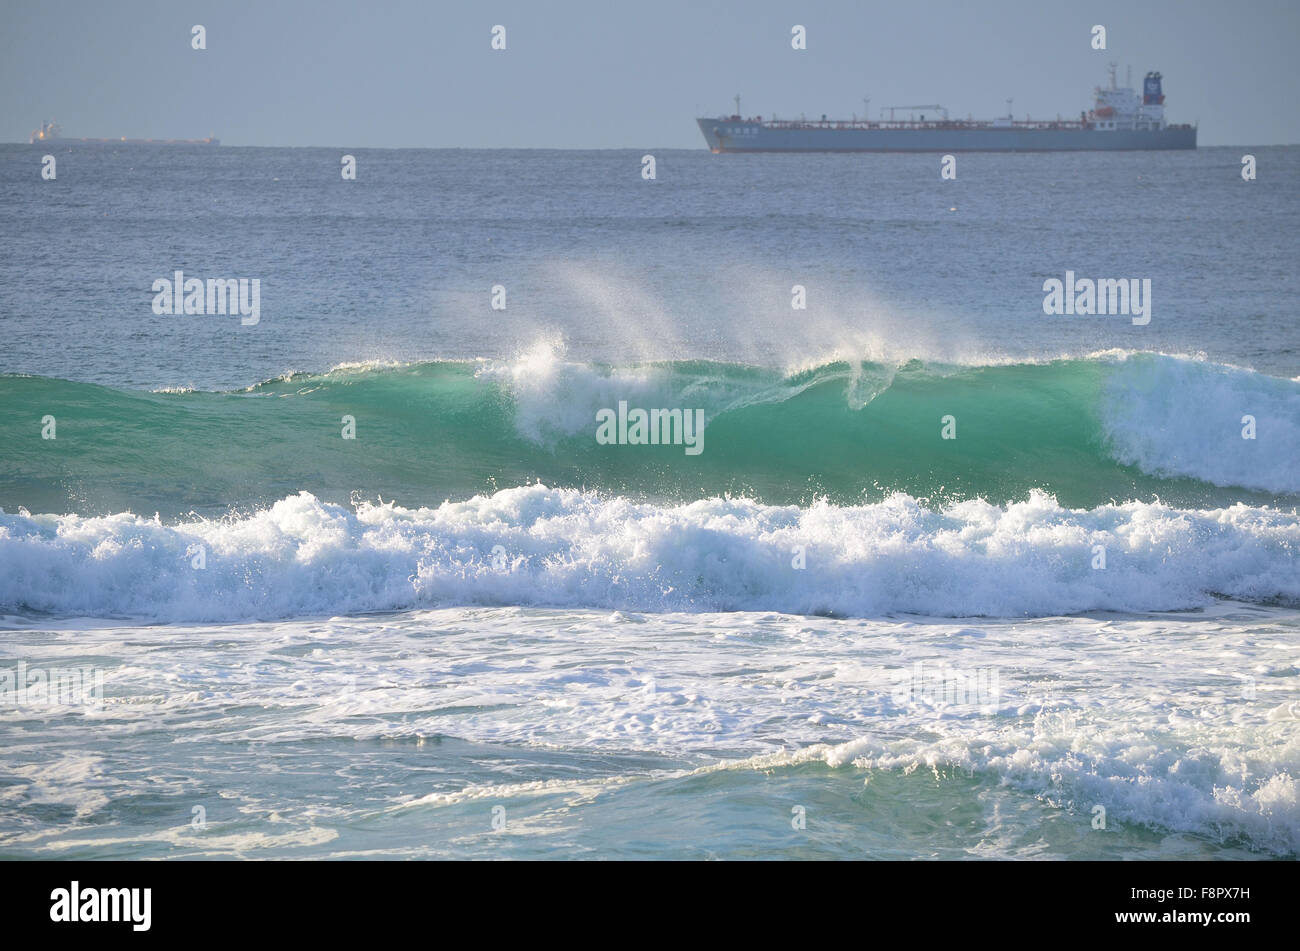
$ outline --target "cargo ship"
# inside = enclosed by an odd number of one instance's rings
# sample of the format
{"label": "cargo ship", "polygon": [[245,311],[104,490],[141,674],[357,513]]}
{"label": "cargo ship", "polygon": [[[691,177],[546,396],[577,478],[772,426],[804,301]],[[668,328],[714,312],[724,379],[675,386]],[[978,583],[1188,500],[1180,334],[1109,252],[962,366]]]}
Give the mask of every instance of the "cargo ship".
{"label": "cargo ship", "polygon": [[[938,105],[883,107],[880,119],[810,119],[781,120],[759,116],[741,118],[737,95],[735,115],[696,120],[712,153],[759,152],[989,152],[1196,149],[1197,127],[1193,124],[1172,125],[1165,120],[1161,73],[1147,72],[1140,97],[1131,87],[1117,87],[1114,62],[1109,69],[1109,89],[1096,88],[1094,108],[1080,113],[1079,119],[1017,120],[1010,116],[988,120],[950,119],[946,109]],[[900,109],[909,112],[906,119],[895,118]]]}
{"label": "cargo ship", "polygon": [[41,127],[30,134],[29,143],[34,144],[108,144],[131,145],[220,145],[219,139],[212,137],[200,139],[154,139],[124,138],[65,138],[57,122],[51,121],[42,123]]}

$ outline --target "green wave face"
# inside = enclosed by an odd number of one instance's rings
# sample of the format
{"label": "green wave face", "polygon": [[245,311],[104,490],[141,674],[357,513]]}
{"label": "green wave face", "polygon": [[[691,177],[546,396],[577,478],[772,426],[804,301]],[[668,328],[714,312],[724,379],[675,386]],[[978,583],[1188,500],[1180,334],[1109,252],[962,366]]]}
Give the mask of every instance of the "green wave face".
{"label": "green wave face", "polygon": [[[1300,425],[1300,384],[1233,369],[1141,353],[1126,359],[960,368],[836,363],[792,375],[750,367],[696,362],[617,368],[572,364],[538,370],[485,364],[435,363],[392,368],[346,369],[262,383],[245,391],[145,393],[35,377],[0,376],[0,506],[9,511],[212,513],[258,506],[303,490],[330,501],[380,497],[416,507],[533,482],[675,501],[738,493],[772,504],[805,504],[819,497],[845,504],[876,500],[896,491],[939,502],[978,497],[1004,502],[1043,488],[1068,506],[1088,507],[1108,501],[1157,498],[1181,506],[1294,503],[1300,494],[1286,473]],[[689,455],[683,445],[602,445],[596,441],[598,409],[615,409],[620,398],[632,408],[703,409],[706,426],[701,454]],[[1269,438],[1242,440],[1234,394],[1246,409],[1254,408]],[[42,418],[55,417],[56,439],[42,439]],[[343,416],[355,417],[355,439],[342,439]],[[1218,394],[1221,413],[1202,404],[1207,393]]]}

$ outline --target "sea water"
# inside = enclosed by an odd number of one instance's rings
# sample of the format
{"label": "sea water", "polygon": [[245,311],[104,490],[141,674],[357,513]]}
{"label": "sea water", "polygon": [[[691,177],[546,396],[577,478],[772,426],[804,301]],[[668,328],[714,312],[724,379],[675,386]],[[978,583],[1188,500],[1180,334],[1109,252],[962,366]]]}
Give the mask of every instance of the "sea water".
{"label": "sea water", "polygon": [[[0,146],[0,322],[0,857],[1295,858],[1300,852],[1300,336],[1286,287],[1298,242],[1300,148],[1258,148],[1259,179],[1242,181],[1239,149],[1162,154],[961,155],[958,180],[940,181],[936,156],[659,154],[655,181],[640,178],[641,152],[357,151],[357,181],[340,179],[339,150],[61,146],[56,181],[41,181],[37,148]],[[1044,283],[1065,273],[1150,282],[1148,325],[1120,316],[1044,314]],[[154,313],[155,281],[184,277],[260,282],[259,321],[237,313]],[[649,439],[597,440],[598,419],[621,406],[703,413],[703,452]],[[71,693],[47,689],[70,672],[87,675]]]}

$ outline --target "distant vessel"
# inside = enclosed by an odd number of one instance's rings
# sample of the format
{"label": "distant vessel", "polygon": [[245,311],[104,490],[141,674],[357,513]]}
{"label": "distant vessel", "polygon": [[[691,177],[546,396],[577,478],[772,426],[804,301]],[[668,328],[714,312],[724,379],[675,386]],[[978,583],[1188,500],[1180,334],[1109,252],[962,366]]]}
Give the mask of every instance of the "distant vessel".
{"label": "distant vessel", "polygon": [[[1170,125],[1165,122],[1161,73],[1147,72],[1141,97],[1131,88],[1116,87],[1115,64],[1111,63],[1109,89],[1096,88],[1094,108],[1074,120],[1014,120],[1011,115],[990,120],[951,120],[942,105],[888,106],[890,118],[877,121],[858,119],[783,120],[740,117],[737,95],[737,113],[728,117],[696,119],[709,147],[714,153],[751,152],[871,151],[882,152],[1141,150],[1196,149],[1196,125]],[[897,110],[909,110],[909,119],[894,121]],[[938,113],[938,118],[927,119],[918,109]]]}
{"label": "distant vessel", "polygon": [[219,139],[212,137],[201,139],[177,139],[99,138],[63,138],[61,127],[56,121],[42,122],[41,127],[30,134],[30,144],[59,143],[115,144],[140,145],[220,145]]}

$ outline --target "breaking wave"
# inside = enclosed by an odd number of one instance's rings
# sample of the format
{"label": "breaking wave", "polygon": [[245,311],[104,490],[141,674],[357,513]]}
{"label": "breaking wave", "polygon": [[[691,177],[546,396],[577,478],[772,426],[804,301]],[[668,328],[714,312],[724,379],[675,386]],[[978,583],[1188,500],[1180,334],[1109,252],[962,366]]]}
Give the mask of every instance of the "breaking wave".
{"label": "breaking wave", "polygon": [[0,514],[0,609],[163,620],[228,620],[401,610],[420,607],[506,604],[667,611],[759,611],[860,616],[913,613],[942,616],[1040,616],[1104,610],[1137,611],[1195,608],[1222,597],[1265,603],[1300,604],[1300,515],[1241,504],[1202,512],[1142,501],[1071,510],[1044,493],[1001,506],[975,499],[933,509],[904,494],[860,506],[771,506],[747,499],[710,499],[671,507],[534,484],[425,509],[363,503],[354,509],[301,493],[248,515],[169,524],[127,513],[103,517]]}

